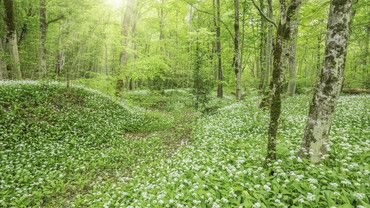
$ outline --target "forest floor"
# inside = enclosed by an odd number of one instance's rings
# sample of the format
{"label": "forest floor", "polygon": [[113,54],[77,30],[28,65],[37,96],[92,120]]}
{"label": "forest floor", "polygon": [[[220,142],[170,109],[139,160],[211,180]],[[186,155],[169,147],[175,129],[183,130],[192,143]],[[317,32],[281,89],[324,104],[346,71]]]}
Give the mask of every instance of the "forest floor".
{"label": "forest floor", "polygon": [[[122,103],[98,92],[74,87],[67,89],[59,84],[11,83],[0,83],[0,206],[5,207],[148,207],[299,207],[369,207],[369,185],[370,110],[367,95],[341,97],[332,128],[330,157],[321,165],[310,165],[296,157],[302,135],[307,113],[309,97],[299,96],[284,99],[282,118],[279,132],[278,159],[268,170],[263,167],[266,150],[266,136],[269,112],[258,109],[259,97],[247,97],[243,102],[233,103],[231,98],[223,100],[212,99],[208,105],[209,113],[201,113],[193,108],[194,97],[186,90],[168,90],[161,94],[147,91],[126,92]],[[268,173],[272,167],[276,171],[272,177]]]}

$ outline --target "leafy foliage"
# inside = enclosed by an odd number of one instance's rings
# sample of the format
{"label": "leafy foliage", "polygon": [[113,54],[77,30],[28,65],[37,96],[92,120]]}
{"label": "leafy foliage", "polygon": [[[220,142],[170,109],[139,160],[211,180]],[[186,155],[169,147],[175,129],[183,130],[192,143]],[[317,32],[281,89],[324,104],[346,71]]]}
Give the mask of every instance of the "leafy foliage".
{"label": "leafy foliage", "polygon": [[190,146],[185,146],[171,158],[156,162],[152,168],[145,167],[135,172],[133,177],[122,183],[100,185],[92,192],[80,197],[73,203],[77,206],[140,207],[152,206],[157,207],[239,207],[285,207],[289,206],[300,207],[369,207],[368,189],[369,165],[368,157],[369,149],[369,132],[365,130],[369,123],[368,114],[369,110],[366,106],[367,96],[349,96],[341,98],[332,130],[330,159],[319,165],[313,165],[301,160],[297,156],[306,116],[307,102],[307,97],[288,98],[284,107],[280,141],[278,147],[278,157],[285,160],[277,160],[274,164],[275,173],[270,177],[268,169],[263,168],[266,148],[266,130],[268,117],[265,112],[258,109],[258,97],[251,98],[243,103],[236,103],[220,109],[217,113],[200,119],[197,123],[194,132],[194,141]]}
{"label": "leafy foliage", "polygon": [[26,82],[18,83],[6,82],[0,84],[0,176],[1,180],[0,187],[0,205],[4,207],[11,206],[17,207],[36,206],[43,206],[55,197],[68,198],[68,195],[88,189],[96,182],[117,172],[126,172],[138,163],[146,163],[164,154],[163,140],[158,138],[131,140],[125,139],[126,135],[131,132],[142,133],[169,128],[172,120],[157,113],[129,107],[97,92],[78,87],[67,88],[60,84],[41,84]]}

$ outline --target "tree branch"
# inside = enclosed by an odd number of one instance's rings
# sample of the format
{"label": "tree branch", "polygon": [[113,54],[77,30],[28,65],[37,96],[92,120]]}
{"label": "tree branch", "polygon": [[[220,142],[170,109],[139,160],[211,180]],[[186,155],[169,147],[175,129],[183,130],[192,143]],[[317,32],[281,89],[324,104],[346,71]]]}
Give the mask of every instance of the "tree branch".
{"label": "tree branch", "polygon": [[[185,0],[181,0],[186,3],[197,11],[203,13],[208,14],[213,16],[214,14],[210,12],[203,10],[200,9],[196,7],[190,3]],[[228,27],[226,23],[221,20],[220,21],[221,23],[225,28],[228,32],[231,37],[234,38],[234,35]]]}
{"label": "tree branch", "polygon": [[65,18],[65,17],[63,14],[58,17],[54,19],[48,21],[47,24],[48,25],[52,23],[56,22]]}
{"label": "tree branch", "polygon": [[252,2],[255,8],[259,11],[260,15],[270,23],[276,28],[277,28],[277,26],[275,22],[271,19],[266,16],[263,12],[257,5],[254,0],[252,0]]}

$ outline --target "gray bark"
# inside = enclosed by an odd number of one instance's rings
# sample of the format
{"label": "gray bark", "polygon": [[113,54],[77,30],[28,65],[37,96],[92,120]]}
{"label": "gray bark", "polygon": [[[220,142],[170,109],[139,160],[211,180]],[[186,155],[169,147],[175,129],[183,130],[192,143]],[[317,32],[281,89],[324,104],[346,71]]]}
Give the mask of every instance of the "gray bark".
{"label": "gray bark", "polygon": [[298,37],[298,22],[299,22],[298,18],[299,14],[300,6],[298,6],[295,11],[291,21],[291,32],[290,37],[291,35],[289,50],[290,50],[289,57],[289,76],[288,91],[288,95],[293,96],[295,95],[296,87],[297,66],[296,59],[297,35]]}
{"label": "gray bark", "polygon": [[343,80],[346,57],[346,53],[350,30],[349,29],[351,16],[352,0],[332,0],[331,2],[327,26],[326,43],[324,61],[324,65],[321,71],[320,78],[317,84],[309,112],[301,149],[300,154],[301,157],[310,158],[311,161],[315,163],[319,162],[326,157],[329,140],[329,134],[331,126],[331,121],[340,92]]}

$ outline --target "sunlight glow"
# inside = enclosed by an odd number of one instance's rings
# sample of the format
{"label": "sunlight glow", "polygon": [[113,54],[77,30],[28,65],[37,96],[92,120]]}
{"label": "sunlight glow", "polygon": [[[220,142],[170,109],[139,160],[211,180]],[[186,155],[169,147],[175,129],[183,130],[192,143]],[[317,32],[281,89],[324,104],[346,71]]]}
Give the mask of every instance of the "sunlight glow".
{"label": "sunlight glow", "polygon": [[123,0],[106,0],[106,3],[113,8],[117,9],[121,8],[121,7],[123,4]]}

